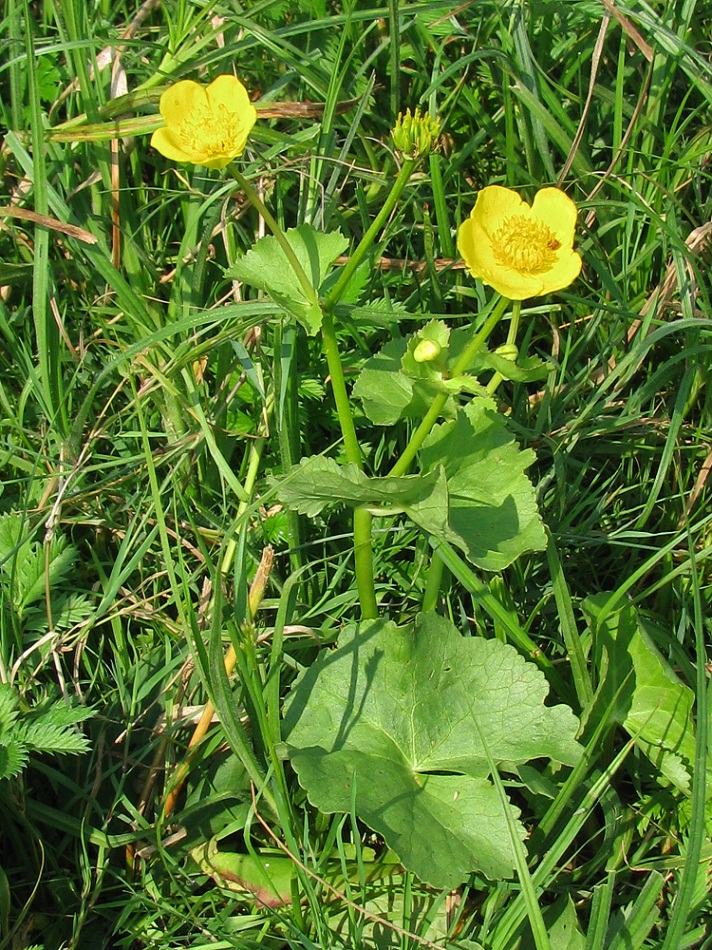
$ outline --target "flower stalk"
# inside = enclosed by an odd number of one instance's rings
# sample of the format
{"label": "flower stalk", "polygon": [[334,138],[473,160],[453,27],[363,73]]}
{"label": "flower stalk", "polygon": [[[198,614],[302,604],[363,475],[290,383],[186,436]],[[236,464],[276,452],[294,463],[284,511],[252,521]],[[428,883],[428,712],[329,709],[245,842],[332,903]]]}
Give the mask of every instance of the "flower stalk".
{"label": "flower stalk", "polygon": [[323,308],[325,312],[331,312],[340,300],[354,273],[362,262],[393,210],[418,163],[417,159],[405,159],[392,188],[381,209],[366,232],[343,268],[333,288],[323,302]]}
{"label": "flower stalk", "polygon": [[241,173],[235,164],[231,162],[227,169],[258,213],[262,217],[287,258],[307,299],[312,303],[318,304],[317,294],[290,244],[280,226],[257,192]]}
{"label": "flower stalk", "polygon": [[[406,474],[411,463],[440,416],[448,398],[448,393],[441,393],[433,401],[430,408],[411,437],[405,449],[398,460],[388,473],[389,476],[398,477]],[[483,325],[457,360],[452,369],[452,376],[457,377],[463,373],[479,350],[487,341],[493,330],[504,314],[510,302],[507,298],[501,298],[497,303]]]}
{"label": "flower stalk", "polygon": [[[521,301],[514,301],[512,307],[512,313],[505,347],[513,348],[513,358],[516,360],[518,353],[516,342],[521,311]],[[496,371],[486,386],[488,394],[493,395],[505,377]]]}

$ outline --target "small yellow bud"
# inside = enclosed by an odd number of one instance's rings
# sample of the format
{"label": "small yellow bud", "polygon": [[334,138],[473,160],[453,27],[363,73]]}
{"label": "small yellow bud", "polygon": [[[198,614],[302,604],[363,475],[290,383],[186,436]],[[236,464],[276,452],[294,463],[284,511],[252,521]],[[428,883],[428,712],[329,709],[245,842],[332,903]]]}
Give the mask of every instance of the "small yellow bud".
{"label": "small yellow bud", "polygon": [[399,113],[398,119],[391,133],[394,145],[404,158],[412,160],[427,156],[436,146],[440,128],[439,118],[432,119],[429,114],[422,115],[417,107],[413,115],[408,108],[405,114]]}
{"label": "small yellow bud", "polygon": [[422,339],[416,346],[413,352],[413,359],[418,363],[422,363],[431,362],[435,360],[439,357],[442,350],[441,346],[437,341],[430,339]]}

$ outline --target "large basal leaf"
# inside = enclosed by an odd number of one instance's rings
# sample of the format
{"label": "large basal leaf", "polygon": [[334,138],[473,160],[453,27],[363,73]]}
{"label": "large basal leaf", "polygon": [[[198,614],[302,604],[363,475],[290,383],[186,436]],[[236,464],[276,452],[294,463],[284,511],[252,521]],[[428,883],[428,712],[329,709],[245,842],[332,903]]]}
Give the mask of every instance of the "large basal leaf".
{"label": "large basal leaf", "polygon": [[243,281],[268,293],[272,299],[299,320],[310,335],[315,335],[321,327],[322,313],[317,301],[317,293],[336,258],[346,250],[349,241],[339,232],[318,232],[308,224],[287,231],[285,236],[315,291],[314,300],[307,297],[286,254],[275,238],[270,235],[259,240],[243,257],[239,258],[227,272],[228,277]]}
{"label": "large basal leaf", "polygon": [[524,472],[535,459],[533,451],[519,449],[491,399],[474,398],[459,412],[455,421],[436,426],[421,450],[420,457],[423,470],[428,471],[442,464],[447,478],[449,498],[449,527],[463,540],[460,544],[471,562],[486,570],[502,570],[525,552],[545,549],[546,540],[532,485]]}
{"label": "large basal leaf", "polygon": [[[405,628],[381,619],[345,629],[335,652],[323,652],[294,687],[286,708],[285,733],[293,766],[312,803],[325,813],[348,812],[354,800],[357,815],[380,834],[406,867],[435,887],[454,888],[476,870],[494,880],[513,874],[514,852],[502,804],[490,779],[487,752],[504,768],[544,756],[569,765],[579,760],[581,750],[575,739],[577,721],[568,706],[545,707],[549,687],[542,673],[510,647],[496,640],[462,637],[448,620],[426,613]],[[516,821],[517,833],[524,838],[524,828]],[[515,820],[519,811],[510,805]]]}

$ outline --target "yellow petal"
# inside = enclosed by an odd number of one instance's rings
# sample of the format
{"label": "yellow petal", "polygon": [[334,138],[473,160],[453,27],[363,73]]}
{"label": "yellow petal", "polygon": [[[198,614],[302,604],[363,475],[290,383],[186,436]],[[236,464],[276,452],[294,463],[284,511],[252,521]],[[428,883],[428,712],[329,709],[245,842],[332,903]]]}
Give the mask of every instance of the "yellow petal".
{"label": "yellow petal", "polygon": [[155,131],[152,136],[149,144],[158,151],[165,157],[172,161],[198,163],[199,156],[191,149],[187,149],[184,143],[180,139],[176,138],[170,129],[163,127]]}
{"label": "yellow petal", "polygon": [[539,296],[547,292],[541,275],[524,274],[514,269],[498,265],[485,273],[482,278],[483,282],[490,285],[503,296],[513,300],[523,300],[530,297]]}
{"label": "yellow petal", "polygon": [[234,158],[239,156],[236,154],[230,154],[230,155],[218,157],[205,157],[195,163],[211,169],[224,169]]}
{"label": "yellow petal", "polygon": [[542,189],[536,194],[532,207],[532,213],[541,220],[547,224],[562,246],[572,247],[577,217],[576,205],[563,191],[557,188],[550,187]]}
{"label": "yellow petal", "polygon": [[582,259],[578,253],[568,249],[545,274],[541,275],[544,287],[541,293],[554,292],[566,288],[579,276],[582,265]]}
{"label": "yellow petal", "polygon": [[482,221],[472,211],[472,215],[462,223],[458,231],[457,246],[471,275],[489,285],[503,295],[511,299],[522,299],[531,294],[532,282],[513,270],[502,266],[494,256],[489,235],[485,229],[486,218]]}
{"label": "yellow petal", "polygon": [[159,108],[167,126],[179,126],[186,114],[198,112],[200,110],[204,111],[209,107],[205,88],[199,84],[190,80],[183,80],[171,86],[161,95]]}
{"label": "yellow petal", "polygon": [[232,75],[223,75],[216,78],[207,88],[206,92],[211,110],[216,113],[224,108],[234,119],[238,134],[229,155],[214,160],[223,164],[210,163],[209,167],[218,168],[224,167],[231,160],[242,154],[249,135],[255,123],[257,116],[256,110],[249,100],[248,92],[242,83]]}
{"label": "yellow petal", "polygon": [[475,205],[471,213],[471,218],[482,226],[485,231],[489,233],[496,229],[503,218],[513,214],[529,211],[529,207],[515,191],[504,187],[495,185],[485,187],[479,191]]}
{"label": "yellow petal", "polygon": [[235,77],[231,75],[220,75],[205,90],[205,94],[212,110],[216,109],[222,104],[229,112],[238,114],[247,117],[253,115],[256,119],[256,111],[250,102],[248,93],[244,85]]}

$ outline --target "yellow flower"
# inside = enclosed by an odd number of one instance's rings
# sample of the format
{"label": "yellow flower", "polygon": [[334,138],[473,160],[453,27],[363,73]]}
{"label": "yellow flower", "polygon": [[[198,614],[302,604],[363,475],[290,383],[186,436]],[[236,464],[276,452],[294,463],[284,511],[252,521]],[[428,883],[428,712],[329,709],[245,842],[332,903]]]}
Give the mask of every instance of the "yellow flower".
{"label": "yellow flower", "polygon": [[231,75],[221,75],[206,87],[189,80],[181,81],[168,88],[161,96],[159,108],[166,125],[152,134],[151,145],[167,158],[179,162],[186,162],[214,169],[224,168],[230,161],[242,154],[257,114],[242,83]]}
{"label": "yellow flower", "polygon": [[577,213],[575,203],[561,190],[551,187],[542,189],[536,194],[531,208],[515,191],[499,186],[487,186],[480,191],[470,216],[459,228],[457,239],[458,248],[471,274],[488,284],[505,297],[516,300],[542,295],[565,288],[575,280],[581,269],[581,257],[572,249]]}

